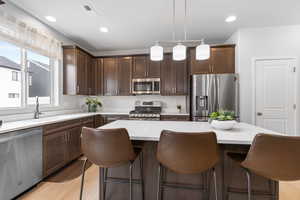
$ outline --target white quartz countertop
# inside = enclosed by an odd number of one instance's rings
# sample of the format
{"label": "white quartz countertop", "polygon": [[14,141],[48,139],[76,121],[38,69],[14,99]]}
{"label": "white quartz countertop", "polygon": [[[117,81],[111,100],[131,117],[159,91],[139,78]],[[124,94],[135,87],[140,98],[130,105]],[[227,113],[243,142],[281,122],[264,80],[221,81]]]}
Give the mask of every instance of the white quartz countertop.
{"label": "white quartz countertop", "polygon": [[[1,134],[13,131],[25,129],[30,128],[37,127],[45,125],[64,121],[86,117],[97,115],[129,115],[129,113],[125,111],[100,111],[102,112],[90,113],[77,113],[67,114],[57,115],[49,117],[42,117],[39,119],[33,119],[23,120],[12,122],[4,122],[0,128],[0,134]],[[176,113],[162,113],[165,115],[176,115]],[[177,113],[177,115],[189,115],[186,113]]]}
{"label": "white quartz countertop", "polygon": [[279,134],[275,132],[258,127],[249,124],[243,123],[239,123],[231,130],[219,130],[212,128],[208,122],[199,122],[161,121],[145,121],[123,120],[119,120],[100,127],[100,129],[121,128],[126,128],[128,132],[131,139],[133,140],[158,141],[162,130],[168,130],[180,132],[202,132],[213,131],[217,134],[218,143],[223,144],[251,144],[256,134],[260,133]]}
{"label": "white quartz countertop", "polygon": [[8,132],[19,130],[30,128],[37,127],[49,124],[65,121],[69,120],[82,118],[92,116],[99,114],[100,113],[77,113],[73,114],[57,115],[56,116],[48,117],[37,119],[24,120],[12,122],[4,122],[0,128],[0,134],[2,134]]}

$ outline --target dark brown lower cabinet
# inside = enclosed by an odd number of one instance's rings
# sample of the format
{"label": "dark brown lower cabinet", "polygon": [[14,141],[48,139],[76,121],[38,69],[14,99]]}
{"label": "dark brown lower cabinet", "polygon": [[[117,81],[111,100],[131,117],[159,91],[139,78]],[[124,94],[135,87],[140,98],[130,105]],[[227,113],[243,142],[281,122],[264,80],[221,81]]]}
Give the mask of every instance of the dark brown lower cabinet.
{"label": "dark brown lower cabinet", "polygon": [[104,117],[100,115],[96,115],[94,118],[94,127],[97,128],[103,125],[104,125]]}
{"label": "dark brown lower cabinet", "polygon": [[103,119],[104,124],[107,124],[114,121],[121,120],[126,120],[130,117],[127,115],[105,115],[104,114]]}
{"label": "dark brown lower cabinet", "polygon": [[59,169],[63,167],[68,163],[74,160],[82,155],[81,144],[81,131],[83,126],[94,128],[94,117],[82,118],[84,119],[73,120],[47,125],[44,127],[43,146],[43,173],[44,177],[48,176]]}
{"label": "dark brown lower cabinet", "polygon": [[60,132],[55,132],[50,134],[43,137],[43,155],[44,153],[43,160],[44,169],[43,172],[44,176],[46,176],[59,169],[65,165],[67,158],[66,136],[66,131],[58,131]]}
{"label": "dark brown lower cabinet", "polygon": [[68,153],[68,157],[67,161],[76,159],[77,158],[82,154],[81,145],[81,126],[77,127],[75,127],[70,129],[67,134],[67,141]]}
{"label": "dark brown lower cabinet", "polygon": [[190,121],[190,119],[189,115],[162,115],[161,117],[161,121]]}

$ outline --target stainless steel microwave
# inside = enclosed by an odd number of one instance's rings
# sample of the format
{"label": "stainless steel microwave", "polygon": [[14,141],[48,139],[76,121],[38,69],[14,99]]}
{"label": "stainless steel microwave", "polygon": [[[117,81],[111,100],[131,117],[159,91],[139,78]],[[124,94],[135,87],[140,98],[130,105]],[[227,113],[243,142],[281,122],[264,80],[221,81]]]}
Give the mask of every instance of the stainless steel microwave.
{"label": "stainless steel microwave", "polygon": [[150,78],[146,79],[132,79],[132,93],[135,94],[160,94],[160,78]]}

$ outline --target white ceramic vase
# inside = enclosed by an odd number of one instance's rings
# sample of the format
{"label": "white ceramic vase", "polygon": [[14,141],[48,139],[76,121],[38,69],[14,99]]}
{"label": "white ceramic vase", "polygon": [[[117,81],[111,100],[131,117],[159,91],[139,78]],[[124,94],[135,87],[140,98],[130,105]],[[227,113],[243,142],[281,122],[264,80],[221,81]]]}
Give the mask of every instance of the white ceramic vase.
{"label": "white ceramic vase", "polygon": [[213,128],[224,130],[229,130],[233,128],[237,123],[235,120],[222,121],[216,120],[212,120],[211,123],[210,123]]}

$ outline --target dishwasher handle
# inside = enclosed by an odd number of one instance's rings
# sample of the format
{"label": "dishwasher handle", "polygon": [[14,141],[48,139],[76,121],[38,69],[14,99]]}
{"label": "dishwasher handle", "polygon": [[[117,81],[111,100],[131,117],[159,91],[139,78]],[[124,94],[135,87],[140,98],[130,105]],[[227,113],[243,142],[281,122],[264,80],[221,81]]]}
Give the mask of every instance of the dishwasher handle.
{"label": "dishwasher handle", "polygon": [[[27,137],[35,135],[42,134],[42,131],[39,129],[34,129],[36,130],[32,130],[27,132],[28,131],[21,133],[15,133],[16,132],[6,134],[0,135],[1,136],[0,138],[0,143],[4,143],[11,140],[19,139],[25,137]],[[12,134],[14,133],[16,134],[17,135]],[[1,138],[2,136],[3,138],[2,140]]]}

